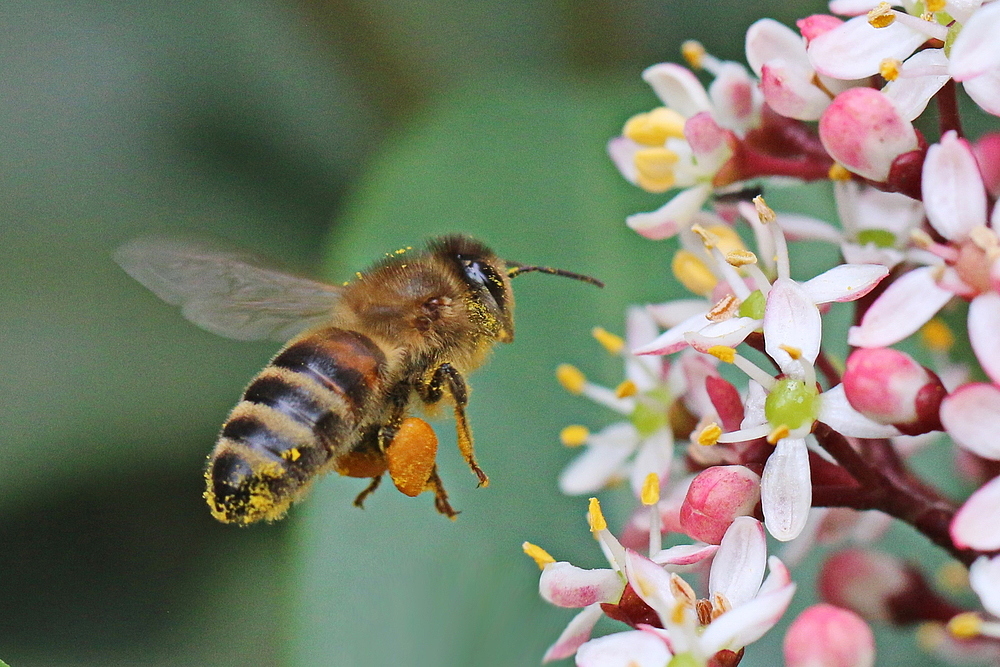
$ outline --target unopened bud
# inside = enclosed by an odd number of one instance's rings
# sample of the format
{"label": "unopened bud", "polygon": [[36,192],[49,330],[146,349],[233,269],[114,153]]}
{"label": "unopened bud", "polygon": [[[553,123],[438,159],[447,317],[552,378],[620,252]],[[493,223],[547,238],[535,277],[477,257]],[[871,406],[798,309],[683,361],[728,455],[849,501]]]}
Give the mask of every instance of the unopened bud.
{"label": "unopened bud", "polygon": [[872,667],[875,663],[875,644],[872,630],[862,618],[851,611],[828,604],[818,604],[808,608],[799,615],[789,628],[784,639],[784,654],[786,667]]}
{"label": "unopened bud", "polygon": [[683,531],[692,537],[713,544],[719,544],[726,531],[735,518],[752,514],[760,499],[760,477],[750,469],[737,465],[710,467],[698,474],[692,481],[680,510],[680,523]]}
{"label": "unopened bud", "polygon": [[843,382],[846,397],[853,408],[877,423],[894,425],[903,433],[914,435],[942,428],[938,417],[941,402],[947,393],[940,381],[934,373],[921,366],[907,354],[890,348],[864,348],[853,351],[847,361]]}

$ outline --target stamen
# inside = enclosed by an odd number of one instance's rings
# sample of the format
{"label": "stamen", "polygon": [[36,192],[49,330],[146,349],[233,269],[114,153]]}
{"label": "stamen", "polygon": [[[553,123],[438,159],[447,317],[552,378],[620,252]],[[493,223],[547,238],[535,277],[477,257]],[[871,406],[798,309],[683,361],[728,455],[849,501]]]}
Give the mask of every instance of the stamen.
{"label": "stamen", "polygon": [[955,338],[953,333],[945,322],[939,318],[933,318],[924,325],[920,330],[920,334],[923,345],[934,352],[945,353],[949,351],[953,346],[955,342]]}
{"label": "stamen", "polygon": [[641,501],[645,506],[656,505],[659,501],[659,495],[660,485],[658,476],[654,471],[647,475],[642,488],[641,495]]}
{"label": "stamen", "polygon": [[801,349],[788,345],[782,344],[778,347],[787,353],[793,360],[797,360],[801,359],[802,355]]}
{"label": "stamen", "polygon": [[852,177],[852,173],[839,163],[834,163],[830,168],[828,172],[828,177],[834,181],[849,181]]}
{"label": "stamen", "polygon": [[623,135],[639,144],[647,146],[662,147],[668,139],[673,138],[684,139],[683,129],[686,119],[675,110],[664,107],[658,107],[647,113],[641,113],[634,116],[627,121],[623,129]]}
{"label": "stamen", "polygon": [[675,599],[686,604],[689,608],[693,606],[697,600],[697,596],[689,584],[675,573],[671,573],[671,583],[670,587]]}
{"label": "stamen", "polygon": [[585,427],[581,425],[568,425],[561,430],[559,438],[561,443],[567,447],[578,447],[584,445],[589,435],[589,430]]}
{"label": "stamen", "polygon": [[698,223],[691,226],[691,231],[697,235],[702,241],[706,249],[710,249],[715,247],[716,238]]}
{"label": "stamen", "polygon": [[696,435],[695,439],[696,443],[702,446],[708,446],[715,445],[723,433],[722,429],[717,423],[713,422],[707,425]]}
{"label": "stamen", "polygon": [[684,58],[692,69],[702,69],[703,61],[706,51],[703,45],[699,42],[695,40],[686,40],[681,47],[681,53]]}
{"label": "stamen", "polygon": [[715,322],[719,322],[727,320],[733,317],[739,309],[740,301],[734,295],[726,295],[706,313],[706,318],[711,321]]}
{"label": "stamen", "polygon": [[926,0],[925,5],[928,12],[936,13],[944,10],[946,4],[945,0]]}
{"label": "stamen", "polygon": [[618,386],[615,390],[615,396],[618,398],[624,398],[634,396],[638,390],[636,384],[631,380],[626,380],[621,383]]}
{"label": "stamen", "polygon": [[888,2],[881,2],[868,12],[868,20],[869,24],[876,28],[884,28],[890,25],[895,21],[896,15]]}
{"label": "stamen", "polygon": [[988,254],[992,251],[995,251],[1000,244],[1000,239],[998,239],[996,233],[984,226],[980,225],[973,228],[969,234],[970,238],[976,246]]}
{"label": "stamen", "polygon": [[748,250],[736,250],[726,253],[725,258],[727,263],[732,266],[739,268],[744,266],[756,264],[758,260],[756,255],[752,252]]}
{"label": "stamen", "polygon": [[758,217],[762,223],[768,224],[776,221],[776,214],[766,203],[762,195],[757,195],[752,201],[755,207]]}
{"label": "stamen", "polygon": [[671,264],[672,272],[679,282],[692,293],[702,296],[706,296],[711,293],[719,281],[717,277],[700,258],[689,251],[681,249],[675,253]]}
{"label": "stamen", "polygon": [[910,238],[912,242],[920,248],[926,249],[935,244],[931,236],[926,232],[920,229],[913,229],[910,233]]}
{"label": "stamen", "polygon": [[940,586],[948,591],[956,594],[963,593],[969,589],[969,581],[968,570],[957,561],[951,560],[939,568],[935,574],[935,580]]}
{"label": "stamen", "polygon": [[546,565],[556,562],[554,558],[542,548],[529,542],[525,541],[522,545],[522,549],[524,553],[533,559],[540,569],[544,569]]}
{"label": "stamen", "polygon": [[902,62],[897,59],[887,58],[882,60],[879,66],[880,75],[887,81],[895,81],[899,76],[902,65]]}
{"label": "stamen", "polygon": [[982,624],[982,619],[974,612],[965,612],[956,615],[949,620],[946,627],[949,632],[958,639],[970,639],[979,635]]}
{"label": "stamen", "polygon": [[732,605],[731,604],[723,593],[716,591],[712,598],[712,605],[711,620],[714,620],[726,612],[732,610]]}
{"label": "stamen", "polygon": [[736,355],[735,349],[731,347],[722,345],[717,345],[711,347],[706,350],[707,353],[726,363],[733,363]]}
{"label": "stamen", "polygon": [[558,381],[564,389],[573,394],[579,395],[583,392],[586,382],[586,377],[581,371],[571,364],[560,364],[556,370],[556,376]]}
{"label": "stamen", "polygon": [[763,387],[764,389],[769,391],[776,385],[776,379],[748,359],[742,356],[737,354],[732,363]]}
{"label": "stamen", "polygon": [[607,530],[607,524],[602,512],[598,499],[594,497],[589,499],[588,518],[591,532],[594,533],[601,531]]}
{"label": "stamen", "polygon": [[789,428],[785,425],[780,425],[771,431],[766,438],[767,442],[772,445],[776,445],[778,441],[789,436],[790,432]]}
{"label": "stamen", "polygon": [[625,345],[625,340],[621,337],[611,333],[601,327],[594,327],[591,332],[593,337],[612,355],[617,355],[621,352]]}

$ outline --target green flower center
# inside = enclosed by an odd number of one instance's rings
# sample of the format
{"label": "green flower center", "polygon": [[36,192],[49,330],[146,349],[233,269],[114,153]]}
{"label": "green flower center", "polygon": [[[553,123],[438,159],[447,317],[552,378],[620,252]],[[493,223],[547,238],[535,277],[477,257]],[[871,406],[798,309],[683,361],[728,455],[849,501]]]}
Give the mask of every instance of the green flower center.
{"label": "green flower center", "polygon": [[665,410],[658,405],[654,406],[640,400],[630,416],[630,420],[637,430],[641,437],[648,437],[666,425],[667,421],[667,415]]}
{"label": "green flower center", "polygon": [[866,229],[859,231],[857,236],[859,244],[864,245],[871,243],[880,248],[891,248],[895,246],[896,242],[896,237],[892,232],[882,229]]}
{"label": "green flower center", "polygon": [[754,290],[741,304],[738,312],[741,317],[748,317],[754,319],[763,319],[765,308],[766,298],[760,290]]}
{"label": "green flower center", "polygon": [[797,429],[807,422],[813,421],[818,415],[820,404],[819,393],[814,386],[810,387],[800,380],[788,379],[783,379],[778,381],[765,400],[765,417],[771,425],[776,428],[783,425],[792,430]]}

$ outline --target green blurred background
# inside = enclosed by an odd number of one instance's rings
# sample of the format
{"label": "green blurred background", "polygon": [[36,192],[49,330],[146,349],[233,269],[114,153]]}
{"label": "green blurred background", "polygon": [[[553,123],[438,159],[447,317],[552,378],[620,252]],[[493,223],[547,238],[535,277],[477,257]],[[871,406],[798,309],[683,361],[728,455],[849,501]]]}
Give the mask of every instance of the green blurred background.
{"label": "green blurred background", "polygon": [[[587,334],[596,323],[620,333],[626,304],[662,300],[678,292],[667,271],[670,245],[646,242],[624,228],[624,215],[657,206],[662,198],[638,192],[619,177],[604,155],[604,144],[628,116],[656,103],[638,76],[644,66],[676,57],[683,38],[699,38],[715,55],[742,60],[742,31],[759,16],[785,21],[824,9],[823,2],[681,2],[674,0],[480,0],[191,0],[169,3],[4,0],[0,13],[5,35],[0,44],[0,333],[0,397],[0,656],[14,667],[50,665],[535,665],[572,615],[537,599],[537,569],[519,550],[526,538],[579,565],[598,566],[602,558],[585,530],[585,500],[560,497],[554,477],[572,455],[557,443],[558,429],[570,422],[601,428],[612,416],[559,391],[551,371],[562,361],[572,361],[604,383],[617,383],[621,370]],[[409,499],[385,487],[360,511],[350,506],[363,481],[328,477],[281,523],[241,529],[215,524],[201,501],[202,468],[221,421],[277,345],[226,341],[197,329],[117,269],[109,255],[123,241],[145,233],[205,233],[274,258],[295,270],[342,281],[387,251],[456,230],[479,236],[505,257],[590,273],[608,282],[607,290],[537,275],[518,279],[518,338],[472,378],[471,418],[490,488],[480,491],[453,446],[450,420],[440,421],[442,477],[461,516],[454,524],[434,513],[430,497]],[[914,664],[915,658],[890,636],[881,664]],[[780,634],[743,663],[774,664]],[[610,510],[620,523],[630,500],[610,493]]]}

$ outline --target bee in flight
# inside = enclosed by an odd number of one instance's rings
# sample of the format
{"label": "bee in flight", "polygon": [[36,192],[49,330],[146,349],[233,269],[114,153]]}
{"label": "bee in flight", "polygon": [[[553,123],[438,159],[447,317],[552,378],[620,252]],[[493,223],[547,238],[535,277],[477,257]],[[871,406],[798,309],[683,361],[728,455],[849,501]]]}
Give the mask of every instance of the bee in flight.
{"label": "bee in flight", "polygon": [[398,251],[343,286],[332,286],[261,267],[241,255],[168,239],[137,239],[119,248],[114,258],[126,272],[168,303],[180,306],[186,319],[214,333],[241,340],[270,338],[288,341],[261,373],[254,378],[224,424],[206,469],[206,499],[213,516],[221,522],[243,524],[280,518],[318,476],[332,470],[344,475],[372,479],[354,502],[359,508],[387,472],[399,490],[411,497],[430,489],[438,512],[455,518],[436,468],[437,437],[425,420],[408,416],[413,407],[430,408],[446,400],[453,404],[459,450],[483,487],[489,480],[476,462],[466,411],[468,391],[464,376],[482,364],[493,344],[513,340],[513,297],[509,280],[525,272],[540,271],[604,286],[594,278],[561,270],[502,260],[483,244],[465,236],[448,236],[432,240],[424,253]]}

